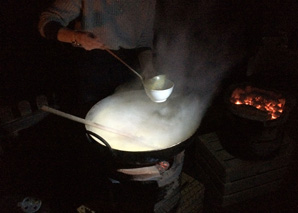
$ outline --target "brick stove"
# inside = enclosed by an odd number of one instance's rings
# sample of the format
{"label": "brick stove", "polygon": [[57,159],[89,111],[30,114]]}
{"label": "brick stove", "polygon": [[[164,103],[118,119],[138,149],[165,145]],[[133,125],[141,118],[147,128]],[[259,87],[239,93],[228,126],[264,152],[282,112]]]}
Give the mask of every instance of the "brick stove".
{"label": "brick stove", "polygon": [[196,142],[197,172],[202,182],[206,186],[205,196],[211,203],[210,205],[215,208],[219,208],[242,202],[279,189],[282,185],[284,175],[287,171],[294,145],[293,141],[287,136],[283,139],[280,151],[274,158],[269,160],[255,161],[242,160],[232,155],[224,149],[220,142],[219,138],[215,132],[202,135],[198,137]]}
{"label": "brick stove", "polygon": [[[148,212],[171,212],[178,207],[179,203],[181,197],[180,192],[181,173],[183,165],[184,157],[184,151],[174,156],[172,161],[163,161],[151,166],[141,166],[134,168],[121,168],[116,170],[118,171],[113,171],[111,179],[115,186],[120,185],[120,187],[126,187],[135,186],[140,188],[134,188],[125,195],[135,197],[136,192],[141,196],[140,203],[140,207],[137,208],[139,209],[143,208],[141,202],[146,202],[150,203],[150,200],[146,200],[151,198],[152,206],[148,205],[149,208],[153,208]],[[153,190],[152,193],[157,195],[150,197],[146,196],[146,192],[142,193],[137,192],[134,190],[146,190],[146,186],[152,185]],[[120,209],[122,205],[115,207]],[[132,212],[135,209],[131,209]]]}
{"label": "brick stove", "polygon": [[[129,212],[143,209],[142,211],[147,212],[163,213],[174,212],[180,213],[185,212],[203,212],[204,185],[182,171],[184,160],[184,151],[174,156],[172,161],[163,161],[151,166],[143,166],[135,168],[119,169],[113,172],[111,180],[115,188],[119,187],[125,189],[120,191],[125,192],[125,196],[135,198],[137,200],[131,200],[134,204],[127,209],[123,209],[123,206],[127,205],[122,202],[126,202],[121,198],[121,194],[115,195],[114,193],[120,192],[116,190],[111,194],[111,201],[114,205],[113,209],[116,211],[120,209],[125,212]],[[145,201],[147,209],[144,209],[144,203]],[[149,186],[149,191],[150,195],[147,194]]]}

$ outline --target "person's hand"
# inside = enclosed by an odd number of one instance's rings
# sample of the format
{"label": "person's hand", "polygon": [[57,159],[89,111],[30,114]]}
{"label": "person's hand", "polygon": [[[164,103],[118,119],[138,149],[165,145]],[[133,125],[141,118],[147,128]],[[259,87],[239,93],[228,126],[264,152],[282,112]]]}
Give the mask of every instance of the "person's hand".
{"label": "person's hand", "polygon": [[97,37],[93,34],[89,32],[78,31],[74,31],[74,33],[72,43],[76,46],[78,46],[84,48],[85,50],[102,49],[106,49],[105,45],[101,42],[100,38]]}
{"label": "person's hand", "polygon": [[97,37],[93,34],[89,32],[79,31],[72,30],[68,28],[64,27],[63,27],[59,29],[57,36],[58,41],[69,43],[72,43],[74,46],[84,48],[85,50],[102,49],[106,49],[105,45],[103,43],[100,38]]}

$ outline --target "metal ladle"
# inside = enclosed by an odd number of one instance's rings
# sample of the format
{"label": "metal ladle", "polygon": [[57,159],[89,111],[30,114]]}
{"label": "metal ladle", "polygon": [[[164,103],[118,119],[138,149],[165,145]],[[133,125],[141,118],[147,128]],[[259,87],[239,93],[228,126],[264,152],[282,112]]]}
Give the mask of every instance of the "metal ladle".
{"label": "metal ladle", "polygon": [[158,75],[150,79],[146,80],[135,70],[125,62],[109,49],[105,49],[106,51],[118,60],[128,68],[135,74],[140,78],[145,89],[145,91],[148,97],[153,101],[158,103],[166,101],[169,96],[170,96],[172,92],[174,87],[174,83],[168,79],[167,79],[165,75]]}
{"label": "metal ladle", "polygon": [[109,49],[105,49],[106,51],[122,63],[128,68],[141,79],[142,82],[142,84],[144,80],[142,76],[135,70],[125,62],[123,60],[110,50]]}

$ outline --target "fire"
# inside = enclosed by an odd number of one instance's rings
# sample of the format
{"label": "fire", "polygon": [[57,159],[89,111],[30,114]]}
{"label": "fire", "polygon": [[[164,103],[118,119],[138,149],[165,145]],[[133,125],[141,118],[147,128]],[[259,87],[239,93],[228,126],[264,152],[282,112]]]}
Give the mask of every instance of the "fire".
{"label": "fire", "polygon": [[264,93],[264,90],[257,89],[250,86],[248,86],[244,89],[240,88],[236,88],[233,92],[230,99],[231,103],[233,103],[237,105],[247,105],[252,106],[259,110],[269,112],[267,113],[271,116],[271,120],[277,119],[282,113],[284,109],[285,101],[286,103],[285,99],[280,96],[272,95],[272,93]]}

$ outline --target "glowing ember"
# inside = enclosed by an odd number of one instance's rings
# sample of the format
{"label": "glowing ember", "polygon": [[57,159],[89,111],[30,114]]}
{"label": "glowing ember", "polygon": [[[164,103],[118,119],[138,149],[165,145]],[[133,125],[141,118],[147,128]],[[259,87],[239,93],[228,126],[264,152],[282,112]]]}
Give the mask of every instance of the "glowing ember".
{"label": "glowing ember", "polygon": [[285,99],[280,96],[270,94],[270,95],[264,93],[264,90],[260,90],[256,88],[254,88],[250,86],[246,86],[245,90],[241,88],[236,88],[233,92],[230,99],[230,102],[235,104],[238,105],[247,105],[252,106],[259,110],[268,112],[269,115],[271,115],[271,120],[276,119],[282,114],[285,103]]}

